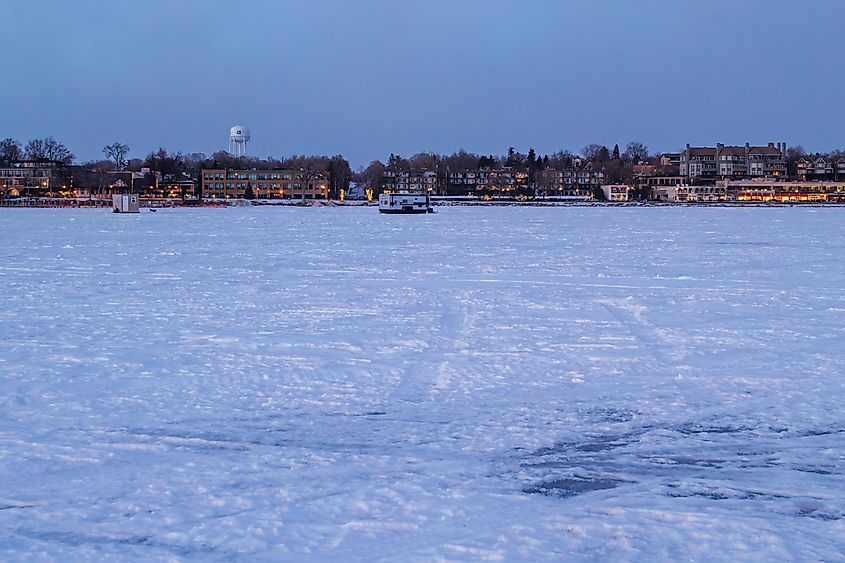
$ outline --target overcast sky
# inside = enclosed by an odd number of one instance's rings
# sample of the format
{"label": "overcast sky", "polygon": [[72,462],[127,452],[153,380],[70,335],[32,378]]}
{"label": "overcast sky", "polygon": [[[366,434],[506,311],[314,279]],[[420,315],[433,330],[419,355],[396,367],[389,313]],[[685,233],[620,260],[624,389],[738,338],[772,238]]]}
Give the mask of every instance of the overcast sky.
{"label": "overcast sky", "polygon": [[130,144],[132,156],[142,156],[156,148],[209,153],[226,148],[229,127],[239,123],[251,129],[253,155],[344,154],[355,168],[393,152],[406,156],[425,150],[448,152],[461,148],[481,153],[503,153],[510,146],[543,154],[565,148],[577,152],[587,143],[615,144],[639,139],[654,151],[678,150],[686,142],[699,144],[783,141],[817,151],[845,146],[842,59],[845,0],[598,1],[394,0],[211,1],[207,0],[2,0],[2,80],[0,84],[0,136],[26,140],[53,134],[82,160],[102,158],[101,147],[116,140]]}

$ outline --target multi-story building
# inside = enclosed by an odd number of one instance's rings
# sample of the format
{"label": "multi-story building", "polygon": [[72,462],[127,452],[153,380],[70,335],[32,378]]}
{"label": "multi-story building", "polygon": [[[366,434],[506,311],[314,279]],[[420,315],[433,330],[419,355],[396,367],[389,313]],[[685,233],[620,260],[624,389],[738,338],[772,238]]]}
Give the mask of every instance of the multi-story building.
{"label": "multi-story building", "polygon": [[590,163],[582,168],[561,170],[549,169],[541,173],[542,180],[548,187],[548,195],[557,196],[592,198],[597,190],[605,183],[605,174],[603,170],[595,170]]}
{"label": "multi-story building", "polygon": [[736,179],[756,177],[767,177],[778,178],[787,176],[787,164],[786,143],[770,143],[766,146],[751,146],[747,142],[744,146],[727,146],[720,143],[713,147],[691,147],[688,143],[680,156],[679,167],[679,174],[693,182],[721,179]]}
{"label": "multi-story building", "polygon": [[328,198],[328,173],[288,169],[249,170],[227,169],[203,169],[200,176],[202,198],[244,198],[250,188],[255,198],[270,199],[288,198],[293,199],[304,197],[309,199]]}
{"label": "multi-story building", "polygon": [[[194,198],[197,194],[197,181],[185,172],[177,174],[145,174],[143,178],[149,180],[149,185],[142,191],[138,191],[141,195],[153,198]],[[140,182],[136,178],[135,185],[138,186]]]}
{"label": "multi-story building", "polygon": [[386,191],[404,191],[427,192],[436,192],[438,184],[436,172],[427,170],[414,170],[410,171],[402,170],[388,170],[384,171],[382,179],[382,188]]}
{"label": "multi-story building", "polygon": [[814,180],[825,181],[834,181],[845,180],[845,158],[831,158],[818,155],[813,156],[806,156],[799,159],[796,164],[796,169],[797,175],[801,180],[808,181]]}
{"label": "multi-story building", "polygon": [[499,169],[484,168],[478,169],[470,169],[458,172],[449,172],[447,194],[457,196],[471,196],[512,197],[528,190],[529,184],[529,177],[528,172],[507,167]]}
{"label": "multi-story building", "polygon": [[69,168],[56,162],[44,162],[22,161],[13,163],[9,166],[0,168],[0,197],[34,197],[51,195],[56,196],[64,194],[69,190],[70,182]]}

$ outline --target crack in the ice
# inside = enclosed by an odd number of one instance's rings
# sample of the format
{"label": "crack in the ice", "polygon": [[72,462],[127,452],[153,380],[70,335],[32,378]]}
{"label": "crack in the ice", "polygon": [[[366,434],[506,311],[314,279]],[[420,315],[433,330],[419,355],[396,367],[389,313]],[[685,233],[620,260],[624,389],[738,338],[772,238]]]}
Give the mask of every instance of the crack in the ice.
{"label": "crack in the ice", "polygon": [[[664,480],[684,475],[688,478],[707,479],[720,475],[724,471],[776,468],[823,475],[842,475],[837,464],[815,465],[801,465],[782,458],[779,442],[807,436],[808,432],[794,433],[779,425],[725,424],[698,421],[672,425],[662,424],[644,427],[634,432],[585,436],[583,440],[567,440],[536,449],[522,457],[520,467],[534,483],[523,488],[525,493],[537,493],[567,498],[595,490],[610,488],[609,483],[635,481],[641,472],[646,479]],[[670,497],[700,497],[715,500],[749,500],[788,499],[793,497],[773,493],[750,490],[731,490],[718,487],[702,487],[676,482],[666,484],[671,490],[665,494]],[[691,447],[702,447],[706,455],[680,455],[671,453],[679,440],[692,441]],[[739,445],[733,437],[728,444],[717,443],[715,435],[735,436],[745,443]],[[809,435],[825,435],[835,433],[840,429],[824,431],[815,428]],[[639,451],[644,443],[649,445],[648,451]],[[752,448],[751,440],[759,446]],[[665,431],[677,433],[674,437]],[[651,439],[645,437],[652,432]]]}
{"label": "crack in the ice", "polygon": [[618,479],[598,478],[591,479],[587,478],[562,478],[543,482],[537,485],[525,488],[523,491],[530,494],[540,494],[562,498],[567,498],[591,492],[615,488],[626,481],[616,480]]}
{"label": "crack in the ice", "polygon": [[35,540],[59,543],[74,547],[90,544],[106,544],[147,547],[164,550],[180,556],[188,557],[201,555],[222,554],[217,548],[203,544],[192,546],[184,546],[171,544],[156,540],[151,535],[142,535],[118,537],[87,535],[73,532],[51,531],[37,531],[19,528],[11,530],[17,534]]}

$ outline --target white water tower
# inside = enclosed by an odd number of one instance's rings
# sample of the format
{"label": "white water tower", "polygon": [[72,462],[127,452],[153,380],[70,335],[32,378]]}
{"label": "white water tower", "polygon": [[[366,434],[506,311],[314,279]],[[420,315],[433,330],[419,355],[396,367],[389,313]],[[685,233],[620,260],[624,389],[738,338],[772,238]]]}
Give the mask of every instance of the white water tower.
{"label": "white water tower", "polygon": [[248,129],[240,125],[236,125],[230,129],[229,153],[230,153],[236,156],[245,156],[247,153],[247,144],[250,140],[250,133]]}

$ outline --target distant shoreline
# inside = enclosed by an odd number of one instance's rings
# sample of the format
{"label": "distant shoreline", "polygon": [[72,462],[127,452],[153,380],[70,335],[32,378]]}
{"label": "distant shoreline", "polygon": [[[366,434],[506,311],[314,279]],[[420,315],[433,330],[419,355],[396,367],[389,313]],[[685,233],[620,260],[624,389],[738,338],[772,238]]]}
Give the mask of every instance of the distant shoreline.
{"label": "distant shoreline", "polygon": [[[668,202],[646,201],[610,202],[594,201],[546,201],[542,200],[522,201],[499,200],[489,201],[467,200],[432,200],[432,206],[437,207],[553,207],[561,208],[578,207],[621,208],[650,207],[658,208],[673,207],[691,207],[702,208],[725,207],[756,207],[772,208],[795,207],[845,207],[845,203],[835,202],[787,202],[783,203],[769,202]],[[328,200],[308,200],[304,203],[300,200],[240,200],[213,201],[198,203],[194,201],[185,205],[180,201],[141,201],[141,209],[164,209],[168,208],[203,209],[238,207],[301,207],[314,208],[337,207],[368,207],[377,208],[377,202]],[[111,210],[111,202],[36,198],[28,199],[23,198],[14,200],[0,200],[0,209],[78,209]]]}

